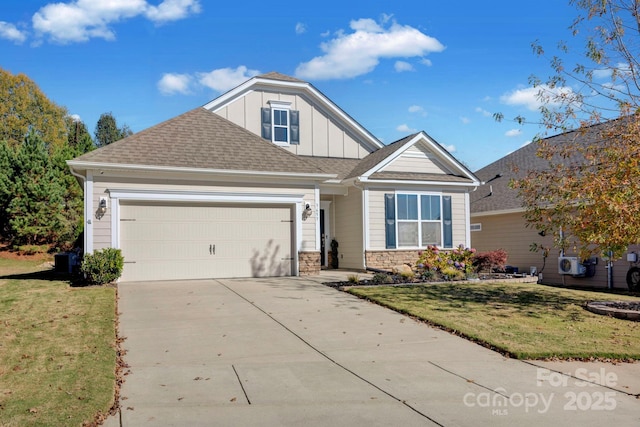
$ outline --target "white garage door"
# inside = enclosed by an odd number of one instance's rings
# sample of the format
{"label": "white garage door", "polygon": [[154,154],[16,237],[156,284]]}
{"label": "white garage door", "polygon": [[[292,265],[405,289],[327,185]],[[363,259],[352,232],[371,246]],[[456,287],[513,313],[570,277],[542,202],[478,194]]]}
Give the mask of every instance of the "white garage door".
{"label": "white garage door", "polygon": [[164,280],[215,278],[284,276],[292,274],[292,235],[293,217],[291,207],[252,205],[198,205],[146,203],[137,202],[133,204],[120,204],[120,242],[125,262],[122,281]]}

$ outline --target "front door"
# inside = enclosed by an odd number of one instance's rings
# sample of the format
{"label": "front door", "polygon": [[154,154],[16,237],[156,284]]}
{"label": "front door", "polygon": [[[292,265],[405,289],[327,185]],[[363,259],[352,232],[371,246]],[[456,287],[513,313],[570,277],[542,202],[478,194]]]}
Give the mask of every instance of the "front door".
{"label": "front door", "polygon": [[325,223],[325,210],[321,208],[320,213],[320,233],[321,255],[321,266],[323,267],[327,266],[326,251],[326,246]]}

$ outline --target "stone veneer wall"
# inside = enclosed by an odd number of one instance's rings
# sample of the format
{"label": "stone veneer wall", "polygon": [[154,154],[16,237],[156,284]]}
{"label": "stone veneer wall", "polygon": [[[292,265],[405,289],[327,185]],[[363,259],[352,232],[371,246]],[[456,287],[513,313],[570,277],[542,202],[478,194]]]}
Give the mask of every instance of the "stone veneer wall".
{"label": "stone veneer wall", "polygon": [[408,264],[414,266],[419,256],[418,254],[419,250],[388,250],[384,251],[365,251],[366,266],[369,268],[373,268],[387,270],[391,270],[392,267],[404,264]]}
{"label": "stone veneer wall", "polygon": [[320,252],[299,252],[299,275],[315,275],[320,274],[321,266],[320,259],[321,261],[321,256]]}

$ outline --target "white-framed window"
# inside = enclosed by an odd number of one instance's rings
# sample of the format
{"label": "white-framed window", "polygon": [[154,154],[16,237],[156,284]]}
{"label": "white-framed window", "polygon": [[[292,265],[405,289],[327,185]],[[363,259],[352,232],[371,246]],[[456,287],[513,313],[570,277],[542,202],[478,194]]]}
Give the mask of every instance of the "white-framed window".
{"label": "white-framed window", "polygon": [[482,224],[480,223],[473,223],[475,224],[470,224],[470,231],[474,232],[477,231],[482,231]]}
{"label": "white-framed window", "polygon": [[387,249],[402,248],[421,248],[431,245],[447,248],[453,247],[452,234],[452,227],[451,196],[437,193],[421,193],[397,192],[393,194],[385,194],[385,237]]}
{"label": "white-framed window", "polygon": [[291,102],[277,101],[268,101],[269,107],[261,108],[262,137],[279,145],[297,145],[300,143],[299,134],[299,111],[291,109]]}
{"label": "white-framed window", "polygon": [[428,245],[433,245],[442,246],[442,219],[441,196],[432,194],[408,194],[400,193],[396,195],[397,217],[397,225],[398,247],[424,247]]}
{"label": "white-framed window", "polygon": [[272,108],[272,128],[273,142],[279,142],[289,144],[289,109],[280,109]]}

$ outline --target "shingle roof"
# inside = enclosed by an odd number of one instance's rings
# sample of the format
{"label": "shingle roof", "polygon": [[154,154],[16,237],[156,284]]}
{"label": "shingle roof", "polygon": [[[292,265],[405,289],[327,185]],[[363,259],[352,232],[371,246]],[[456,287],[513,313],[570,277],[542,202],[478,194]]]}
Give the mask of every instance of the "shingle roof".
{"label": "shingle roof", "polygon": [[[537,156],[538,143],[533,142],[490,164],[474,173],[485,184],[479,187],[476,191],[471,193],[470,199],[471,213],[485,213],[495,211],[522,209],[521,203],[517,196],[517,191],[508,186],[512,179],[518,179],[524,177],[529,170],[546,170],[549,166],[549,162]],[[553,145],[557,145],[576,142],[581,143],[588,143],[600,140],[600,132],[607,123],[593,126],[585,131],[572,131],[546,138],[545,141]],[[565,159],[569,161],[576,159]]]}
{"label": "shingle roof", "polygon": [[336,179],[341,180],[345,179],[351,172],[354,168],[360,164],[362,160],[358,159],[336,158],[322,157],[300,156],[306,161],[327,173],[335,174],[337,175]]}
{"label": "shingle roof", "polygon": [[385,146],[367,155],[351,172],[346,178],[354,178],[362,175],[377,165],[396,151],[403,147],[404,144],[416,136],[418,134],[412,134],[395,142]]}
{"label": "shingle roof", "polygon": [[318,174],[325,173],[320,168],[298,156],[261,138],[249,131],[203,108],[197,108],[116,142],[78,157],[73,162],[92,162],[125,165],[138,165],[203,169]]}
{"label": "shingle roof", "polygon": [[285,81],[291,82],[306,83],[308,83],[304,81],[278,72],[271,72],[260,75],[259,75],[255,77],[266,79]]}
{"label": "shingle roof", "polygon": [[452,183],[456,182],[461,183],[474,183],[471,179],[465,177],[448,174],[426,173],[404,172],[375,172],[369,178],[375,180],[398,180],[421,181],[431,181],[448,182]]}

